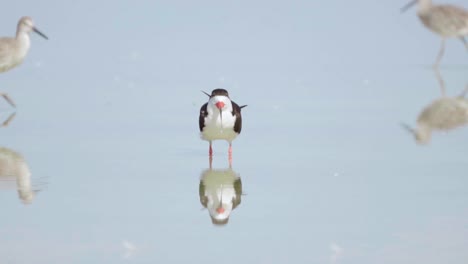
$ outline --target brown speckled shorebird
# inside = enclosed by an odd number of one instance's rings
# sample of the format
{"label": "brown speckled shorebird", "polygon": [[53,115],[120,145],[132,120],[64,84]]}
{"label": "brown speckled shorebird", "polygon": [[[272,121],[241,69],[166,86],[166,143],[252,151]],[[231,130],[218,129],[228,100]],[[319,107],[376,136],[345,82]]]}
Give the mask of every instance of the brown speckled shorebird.
{"label": "brown speckled shorebird", "polygon": [[442,37],[440,50],[435,62],[434,67],[437,68],[443,56],[445,48],[445,40],[448,38],[459,38],[464,44],[468,51],[468,43],[464,36],[468,36],[468,11],[462,7],[450,5],[433,5],[431,0],[413,0],[401,9],[402,13],[412,6],[418,3],[418,16],[423,24],[432,31]]}
{"label": "brown speckled shorebird", "polygon": [[[28,52],[30,47],[30,40],[29,33],[33,31],[46,39],[48,39],[46,35],[45,35],[36,28],[34,26],[32,19],[29,17],[22,17],[19,21],[17,26],[16,37],[0,37],[0,73],[7,71],[21,64]],[[0,96],[1,96],[11,105],[14,107],[16,106],[9,96],[5,93],[0,92]]]}
{"label": "brown speckled shorebird", "polygon": [[420,144],[428,144],[431,139],[431,135],[433,131],[449,131],[464,126],[468,124],[468,101],[465,97],[468,91],[468,83],[461,94],[455,97],[445,97],[445,85],[443,80],[439,73],[436,70],[437,77],[441,86],[442,96],[432,102],[423,109],[419,115],[417,121],[417,127],[413,128],[406,124],[402,124],[403,128],[414,135],[415,141]]}
{"label": "brown speckled shorebird", "polygon": [[[17,189],[18,195],[21,201],[25,204],[30,204],[33,200],[36,194],[39,190],[33,189],[31,178],[31,173],[29,168],[26,162],[22,156],[18,153],[8,148],[0,147],[0,189],[9,189],[13,188]],[[16,183],[15,187],[11,187],[11,183]]]}

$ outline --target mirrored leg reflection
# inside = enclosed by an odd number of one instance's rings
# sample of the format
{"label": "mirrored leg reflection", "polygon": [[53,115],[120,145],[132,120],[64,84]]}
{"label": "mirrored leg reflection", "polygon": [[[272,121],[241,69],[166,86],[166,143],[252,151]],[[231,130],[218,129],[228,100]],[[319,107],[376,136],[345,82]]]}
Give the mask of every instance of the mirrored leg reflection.
{"label": "mirrored leg reflection", "polygon": [[441,92],[442,93],[441,97],[436,99],[428,105],[423,108],[418,117],[416,127],[414,128],[407,124],[402,124],[404,129],[413,134],[416,142],[420,144],[428,144],[431,139],[432,131],[449,131],[468,124],[468,101],[465,97],[468,87],[468,83],[462,92],[458,96],[452,97],[446,96],[445,83],[438,69],[435,69],[435,74],[440,86]]}
{"label": "mirrored leg reflection", "polygon": [[439,83],[439,85],[441,92],[441,96],[444,97],[446,96],[446,91],[445,82],[438,68],[437,67],[434,71],[436,77]]}
{"label": "mirrored leg reflection", "polygon": [[207,210],[212,223],[217,226],[223,226],[227,224],[231,214],[241,203],[242,189],[242,183],[239,174],[232,169],[231,162],[228,169],[212,169],[212,158],[209,159],[209,168],[203,171],[201,174],[199,185],[199,196],[200,202]]}
{"label": "mirrored leg reflection", "polygon": [[12,122],[16,115],[16,112],[11,113],[5,120],[4,120],[0,126],[2,127],[6,127]]}
{"label": "mirrored leg reflection", "polygon": [[18,153],[10,149],[6,148],[0,147],[0,184],[4,187],[1,189],[16,189],[18,193],[19,199],[25,204],[30,204],[33,200],[39,189],[35,189],[32,184],[31,177],[31,173],[27,164],[23,157]]}

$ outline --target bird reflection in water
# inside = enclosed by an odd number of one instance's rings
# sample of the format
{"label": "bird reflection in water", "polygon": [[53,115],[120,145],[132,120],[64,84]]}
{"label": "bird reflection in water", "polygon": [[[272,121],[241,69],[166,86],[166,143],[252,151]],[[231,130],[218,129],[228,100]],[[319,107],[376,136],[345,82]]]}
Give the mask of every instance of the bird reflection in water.
{"label": "bird reflection in water", "polygon": [[[0,184],[3,188],[1,189],[17,189],[20,200],[25,204],[31,204],[36,194],[39,190],[33,188],[31,178],[31,173],[27,164],[23,157],[18,153],[8,148],[0,147]],[[13,183],[16,182],[16,186],[12,188],[11,183]]]}
{"label": "bird reflection in water", "polygon": [[233,170],[231,165],[226,169],[213,169],[211,159],[210,160],[210,167],[202,172],[199,187],[199,194],[200,202],[204,208],[207,208],[213,224],[219,226],[226,225],[233,210],[239,206],[241,202],[242,190],[242,183],[239,174]]}
{"label": "bird reflection in water", "polygon": [[13,120],[16,115],[16,112],[11,113],[1,124],[0,127],[7,127]]}
{"label": "bird reflection in water", "polygon": [[431,135],[433,131],[449,131],[467,124],[468,122],[468,99],[464,98],[468,90],[468,83],[460,95],[453,97],[449,97],[445,96],[445,84],[439,71],[436,68],[435,72],[441,88],[442,94],[441,98],[435,100],[423,109],[418,118],[416,129],[406,124],[402,126],[413,135],[417,143],[422,144],[428,144],[431,139]]}

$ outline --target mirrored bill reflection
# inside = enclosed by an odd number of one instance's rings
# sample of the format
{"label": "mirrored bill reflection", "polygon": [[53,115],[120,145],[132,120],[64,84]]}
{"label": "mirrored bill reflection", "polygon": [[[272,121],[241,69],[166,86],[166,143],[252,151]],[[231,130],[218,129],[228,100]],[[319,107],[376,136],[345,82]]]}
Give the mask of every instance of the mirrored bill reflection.
{"label": "mirrored bill reflection", "polygon": [[414,128],[407,124],[402,124],[403,128],[412,134],[416,142],[423,145],[430,143],[433,131],[443,131],[447,132],[454,129],[461,127],[468,124],[468,99],[465,98],[468,91],[468,83],[460,94],[451,97],[444,95],[446,94],[445,83],[438,69],[435,69],[435,74],[440,86],[441,92],[441,97],[436,99],[422,109],[418,117],[416,126]]}
{"label": "mirrored bill reflection", "polygon": [[229,221],[231,213],[241,204],[242,188],[242,183],[239,174],[233,170],[231,166],[225,169],[213,169],[210,162],[210,168],[203,171],[201,174],[199,186],[199,196],[200,202],[208,212],[213,225],[220,226],[225,226]]}
{"label": "mirrored bill reflection", "polygon": [[0,190],[7,190],[16,189],[18,193],[19,198],[23,204],[31,204],[39,190],[33,187],[31,179],[31,173],[29,168],[24,158],[18,153],[8,148],[0,147]]}

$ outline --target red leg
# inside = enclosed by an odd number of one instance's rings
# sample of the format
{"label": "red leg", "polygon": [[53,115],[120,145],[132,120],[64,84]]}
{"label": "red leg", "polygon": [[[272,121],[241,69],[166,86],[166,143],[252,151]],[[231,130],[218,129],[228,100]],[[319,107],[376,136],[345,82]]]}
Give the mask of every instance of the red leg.
{"label": "red leg", "polygon": [[229,147],[228,151],[229,159],[232,159],[232,145],[233,144],[229,143]]}
{"label": "red leg", "polygon": [[213,155],[212,144],[210,141],[209,148],[209,156],[212,157]]}

